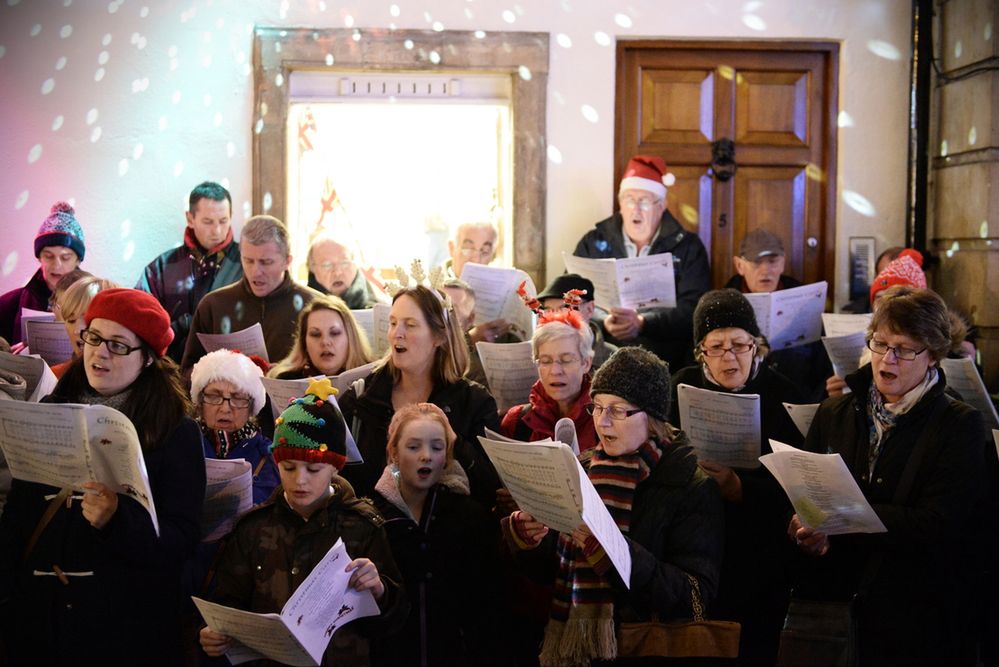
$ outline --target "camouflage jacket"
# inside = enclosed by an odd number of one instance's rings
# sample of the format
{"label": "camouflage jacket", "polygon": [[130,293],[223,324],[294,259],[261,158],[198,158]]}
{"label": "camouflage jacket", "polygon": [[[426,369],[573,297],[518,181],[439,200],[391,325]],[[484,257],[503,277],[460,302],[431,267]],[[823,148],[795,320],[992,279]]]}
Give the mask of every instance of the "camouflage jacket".
{"label": "camouflage jacket", "polygon": [[284,604],[338,539],[342,538],[351,558],[366,557],[374,562],[385,585],[385,594],[379,602],[381,616],[358,619],[336,631],[324,656],[323,665],[371,666],[369,643],[395,633],[401,629],[408,614],[408,605],[382,524],[383,519],[368,501],[356,498],[350,484],[336,476],[333,481],[334,493],[326,507],[305,521],[289,507],[279,486],[269,500],[243,517],[224,545],[216,571],[216,589],[213,599],[221,604],[258,613],[279,613]]}

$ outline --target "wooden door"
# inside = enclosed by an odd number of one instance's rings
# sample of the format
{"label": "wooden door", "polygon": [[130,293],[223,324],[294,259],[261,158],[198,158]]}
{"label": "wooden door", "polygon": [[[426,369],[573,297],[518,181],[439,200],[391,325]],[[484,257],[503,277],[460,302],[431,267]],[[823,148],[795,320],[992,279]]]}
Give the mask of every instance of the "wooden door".
{"label": "wooden door", "polygon": [[[785,272],[805,282],[828,280],[831,299],[834,285],[835,193],[838,45],[831,43],[620,41],[617,45],[615,152],[615,184],[619,183],[630,156],[637,154],[661,155],[678,180],[668,193],[668,208],[687,229],[699,235],[710,253],[714,286],[721,287],[734,273],[732,258],[746,232],[762,227],[783,238],[787,259]],[[735,141],[737,170],[733,179],[723,183],[711,176],[711,143],[724,137]]]}

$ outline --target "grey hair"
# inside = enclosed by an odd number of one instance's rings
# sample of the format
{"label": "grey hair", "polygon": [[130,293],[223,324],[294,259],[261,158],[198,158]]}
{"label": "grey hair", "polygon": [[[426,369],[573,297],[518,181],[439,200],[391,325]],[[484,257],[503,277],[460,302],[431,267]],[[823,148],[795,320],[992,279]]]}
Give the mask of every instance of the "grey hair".
{"label": "grey hair", "polygon": [[271,242],[275,243],[283,256],[288,256],[290,252],[289,236],[288,229],[282,221],[272,216],[266,215],[258,215],[250,218],[244,225],[241,232],[241,243],[246,242],[256,246]]}
{"label": "grey hair", "polygon": [[593,333],[588,324],[584,324],[583,329],[578,329],[568,324],[556,321],[547,323],[537,328],[532,337],[532,356],[537,360],[539,349],[543,344],[557,340],[569,338],[575,339],[581,359],[592,359],[594,355],[593,344]]}

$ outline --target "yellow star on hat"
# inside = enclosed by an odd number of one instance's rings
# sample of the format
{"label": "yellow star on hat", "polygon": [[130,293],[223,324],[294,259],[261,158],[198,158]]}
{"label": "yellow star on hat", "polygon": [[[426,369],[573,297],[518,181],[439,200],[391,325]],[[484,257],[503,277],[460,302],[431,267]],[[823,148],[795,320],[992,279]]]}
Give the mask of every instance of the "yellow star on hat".
{"label": "yellow star on hat", "polygon": [[337,389],[333,387],[330,379],[325,377],[321,379],[311,379],[308,387],[305,393],[313,395],[323,400],[327,400],[330,394],[336,395],[338,393]]}

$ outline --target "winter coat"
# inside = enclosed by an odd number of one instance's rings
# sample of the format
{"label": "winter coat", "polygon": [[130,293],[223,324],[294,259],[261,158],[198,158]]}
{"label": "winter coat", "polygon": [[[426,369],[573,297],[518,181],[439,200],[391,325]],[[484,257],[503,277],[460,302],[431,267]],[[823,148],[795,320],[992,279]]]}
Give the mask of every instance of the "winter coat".
{"label": "winter coat", "polygon": [[0,296],[0,337],[4,338],[11,345],[21,342],[21,311],[25,308],[41,311],[49,311],[49,300],[52,294],[45,281],[40,267],[26,285],[12,290]]}
{"label": "winter coat", "polygon": [[[676,294],[676,308],[648,308],[641,311],[645,321],[642,332],[636,340],[623,342],[607,337],[610,342],[619,345],[640,345],[652,351],[669,363],[672,368],[681,368],[692,360],[690,340],[693,334],[693,312],[701,296],[712,287],[708,256],[703,244],[697,235],[684,230],[669,211],[664,211],[657,236],[651,246],[650,254],[672,253]],[[619,212],[596,224],[594,229],[585,234],[575,248],[573,255],[591,258],[627,258],[627,252],[624,244],[623,221]],[[594,318],[602,322],[604,314]]]}
{"label": "winter coat", "polygon": [[391,466],[387,466],[375,487],[373,502],[385,519],[384,526],[395,561],[401,572],[411,607],[405,628],[396,641],[383,643],[384,664],[441,667],[473,665],[508,665],[504,625],[507,615],[501,604],[499,527],[489,512],[469,497],[467,476],[453,460],[445,470],[440,482],[429,490],[419,521],[415,520],[402,496]]}
{"label": "winter coat", "polygon": [[[539,379],[532,387],[529,397],[529,403],[511,407],[501,421],[500,433],[508,437],[524,441],[536,441],[554,437],[554,428],[560,417],[558,404],[547,393]],[[574,421],[580,452],[586,451],[596,447],[597,437],[592,417],[585,409],[592,401],[589,395],[590,377],[587,373],[582,382],[580,393],[567,416]]]}
{"label": "winter coat", "polygon": [[[461,379],[454,383],[435,387],[427,401],[443,409],[458,438],[454,446],[454,457],[466,472],[470,480],[472,497],[487,507],[492,506],[499,483],[498,475],[476,437],[484,434],[485,427],[498,432],[499,422],[495,400],[481,385]],[[346,466],[341,475],[354,486],[359,495],[363,496],[371,493],[386,464],[386,449],[389,423],[394,413],[392,402],[393,381],[390,369],[385,364],[366,377],[363,394],[359,398],[352,386],[338,401],[347,425],[351,430],[365,463]]]}
{"label": "winter coat", "polygon": [[184,243],[178,247],[164,252],[146,266],[135,288],[151,293],[160,303],[169,315],[175,336],[168,349],[168,355],[177,363],[181,363],[193,316],[202,298],[210,292],[240,280],[243,276],[239,244],[233,240],[230,233],[229,243],[217,252],[209,255],[198,245],[192,229],[188,227],[185,231]]}
{"label": "winter coat", "polygon": [[[849,599],[867,579],[858,606],[860,658],[864,664],[967,664],[961,657],[970,635],[967,610],[978,585],[972,563],[980,546],[973,537],[981,522],[988,520],[974,511],[983,496],[986,433],[980,412],[945,395],[946,379],[941,370],[938,380],[886,435],[872,475],[868,463],[870,419],[868,415],[869,390],[873,377],[870,364],[845,379],[852,392],[826,400],[820,407],[807,435],[805,448],[818,453],[839,453],[888,532],[831,536],[828,554],[817,558],[802,557],[802,579],[796,593],[804,597],[823,599]],[[931,439],[917,469],[908,497],[899,504],[893,498],[913,449],[924,434]]]}
{"label": "winter coat", "polygon": [[[74,500],[68,509],[63,504],[47,526],[26,561],[23,552],[57,488],[15,479],[0,525],[0,600],[4,600],[0,620],[11,648],[11,665],[134,665],[137,661],[151,665],[176,665],[181,660],[181,565],[193,552],[199,540],[201,510],[205,492],[205,470],[200,430],[194,421],[185,417],[157,447],[143,452],[161,533],[157,537],[149,513],[129,495],[118,493],[118,509],[103,530],[95,529],[82,515],[80,503]],[[53,573],[55,565],[67,573],[93,573],[81,576],[69,576],[66,585],[55,576],[35,576],[33,572]]]}
{"label": "winter coat", "polygon": [[[790,587],[789,572],[795,555],[794,546],[788,539],[786,533],[790,504],[783,490],[763,465],[755,469],[735,471],[742,485],[742,502],[725,502],[725,548],[718,599],[714,607],[713,617],[740,621],[743,625],[740,641],[740,655],[747,664],[775,664],[780,633],[786,613]],[[671,423],[680,424],[676,388],[682,383],[702,389],[742,395],[756,394],[760,396],[761,430],[760,455],[771,453],[769,438],[800,448],[804,438],[781,403],[797,403],[800,392],[791,381],[763,364],[754,378],[739,390],[732,393],[706,379],[701,365],[684,368],[672,376]]]}
{"label": "winter coat", "polygon": [[[306,521],[289,507],[280,486],[266,503],[255,508],[241,519],[223,546],[217,568],[213,600],[224,605],[256,613],[279,613],[286,602],[338,540],[342,539],[350,558],[367,558],[374,562],[385,587],[385,593],[379,602],[380,616],[360,618],[335,631],[323,658],[323,666],[356,667],[372,665],[370,641],[394,641],[393,635],[401,629],[408,612],[408,603],[382,526],[383,520],[368,502],[357,498],[348,482],[335,476],[332,483],[334,491],[326,506],[318,510]],[[258,661],[252,664],[276,664],[269,661]]]}
{"label": "winter coat", "polygon": [[[251,436],[243,439],[231,446],[225,458],[226,460],[243,459],[249,463],[253,472],[253,504],[258,505],[267,500],[280,483],[279,473],[270,453],[271,440],[258,430],[255,430]],[[209,435],[204,436],[204,453],[206,458],[219,458]]]}
{"label": "winter coat", "polygon": [[227,331],[238,332],[260,322],[269,360],[283,359],[290,351],[293,344],[299,312],[318,295],[313,289],[297,284],[286,271],[283,282],[269,294],[262,298],[254,295],[245,277],[237,282],[212,292],[204,297],[196,309],[181,366],[187,373],[206,352],[196,333],[219,334]]}
{"label": "winter coat", "polygon": [[[346,303],[349,309],[354,310],[371,309],[376,303],[386,303],[386,299],[380,295],[367,280],[362,271],[358,269],[350,285],[340,298]],[[308,277],[308,287],[323,294],[331,294],[318,280],[310,270]]]}

